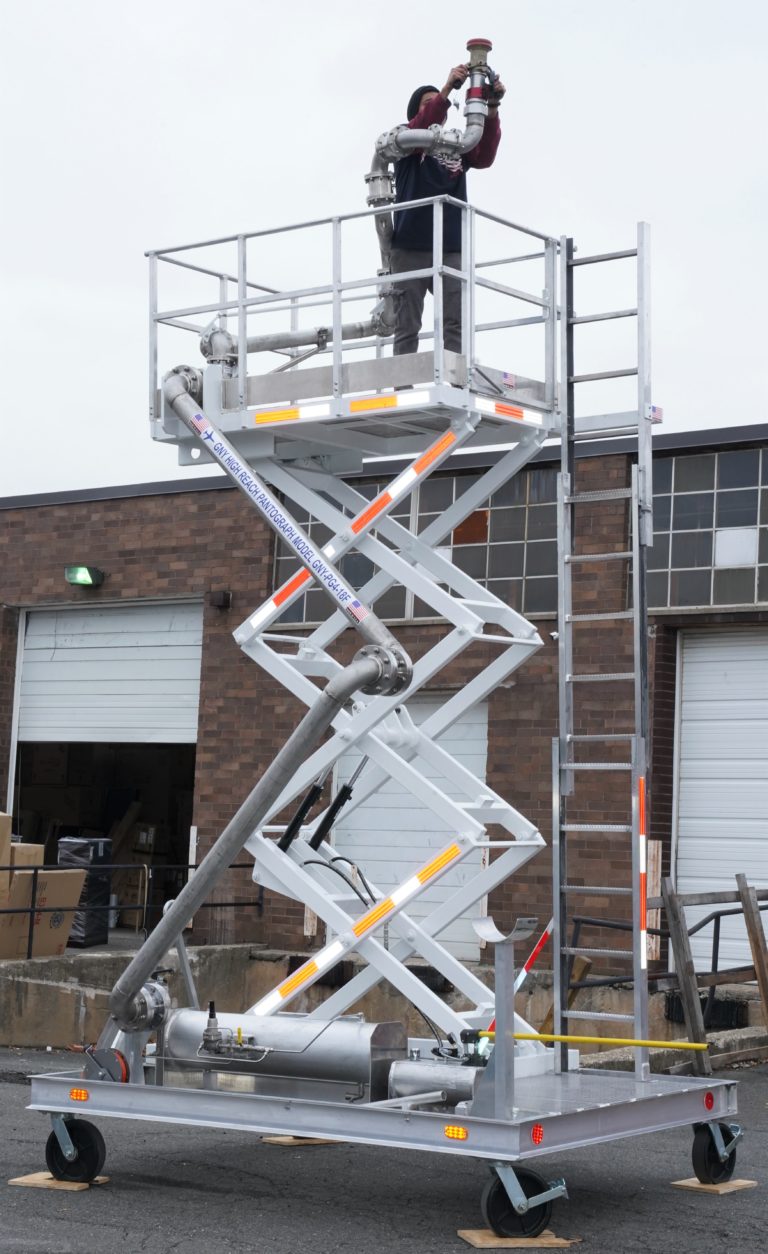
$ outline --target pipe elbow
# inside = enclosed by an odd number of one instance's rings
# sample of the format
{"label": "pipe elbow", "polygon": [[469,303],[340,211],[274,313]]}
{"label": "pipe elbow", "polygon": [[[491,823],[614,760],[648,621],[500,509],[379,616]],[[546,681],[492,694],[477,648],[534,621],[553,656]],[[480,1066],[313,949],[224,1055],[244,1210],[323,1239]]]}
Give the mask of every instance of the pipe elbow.
{"label": "pipe elbow", "polygon": [[174,402],[185,395],[190,395],[197,403],[201,403],[203,382],[202,373],[195,368],[183,365],[174,368],[163,377],[162,390],[164,398],[169,405],[173,406]]}

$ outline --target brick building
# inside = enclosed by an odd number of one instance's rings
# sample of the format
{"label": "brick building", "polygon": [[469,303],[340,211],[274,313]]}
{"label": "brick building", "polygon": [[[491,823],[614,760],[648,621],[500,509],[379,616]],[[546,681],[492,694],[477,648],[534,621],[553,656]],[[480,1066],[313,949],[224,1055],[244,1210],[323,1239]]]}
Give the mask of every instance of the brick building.
{"label": "brick building", "polygon": [[[199,857],[210,845],[303,713],[299,705],[237,649],[230,633],[292,569],[268,530],[226,480],[204,480],[8,499],[0,502],[0,778],[7,782],[15,829],[52,850],[62,830],[107,831],[133,801],[158,837],[151,854],[157,868],[187,862],[192,827]],[[717,886],[741,869],[762,883],[768,832],[768,427],[751,427],[657,437],[654,469],[656,542],[649,562],[651,713],[651,838],[661,841],[662,862],[684,888]],[[452,559],[535,622],[546,644],[487,701],[474,728],[461,731],[484,761],[487,782],[551,836],[551,745],[557,714],[555,451],[544,450],[530,466],[455,531]],[[243,902],[242,908],[201,911],[195,923],[197,941],[249,940],[301,951],[321,942],[298,906],[268,893],[260,907],[245,873],[232,871],[217,900]],[[488,908],[504,926],[517,913],[551,914],[550,860],[547,848],[493,896]],[[578,882],[628,882],[629,850],[622,838],[593,835],[572,846],[571,878]],[[414,659],[446,630],[403,590],[393,587],[377,607]],[[633,454],[630,440],[587,445],[577,463],[578,490],[628,485]],[[622,669],[631,655],[630,624],[602,622],[576,635],[576,668]],[[575,610],[627,608],[628,592],[623,564],[595,564],[574,576]],[[581,520],[576,548],[595,553],[623,547],[629,541],[626,502],[597,502]],[[446,506],[455,476],[474,475],[491,453],[455,459],[404,507],[418,527]],[[621,684],[594,684],[580,730],[625,728],[628,711]],[[440,693],[467,682],[492,646],[477,645],[438,677]],[[293,633],[326,614],[311,591],[288,614],[280,629]],[[83,562],[107,574],[100,587],[70,587],[63,568]],[[592,796],[585,794],[585,814],[624,804],[597,775]],[[369,577],[364,558],[350,554],[345,574],[356,587]],[[600,898],[586,904],[593,914],[620,915],[617,904]],[[174,881],[157,873],[158,894],[172,893]],[[340,646],[349,655],[358,643],[348,631]],[[324,538],[319,524],[306,520],[315,538]]]}

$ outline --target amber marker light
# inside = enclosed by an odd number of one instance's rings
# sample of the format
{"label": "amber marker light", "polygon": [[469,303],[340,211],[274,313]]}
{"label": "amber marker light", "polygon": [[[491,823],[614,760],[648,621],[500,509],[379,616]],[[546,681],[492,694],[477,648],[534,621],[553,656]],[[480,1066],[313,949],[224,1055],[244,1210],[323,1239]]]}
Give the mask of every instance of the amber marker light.
{"label": "amber marker light", "polygon": [[83,1088],[71,1088],[69,1094],[70,1100],[81,1102],[85,1102],[89,1100],[89,1091]]}
{"label": "amber marker light", "polygon": [[444,1134],[446,1138],[465,1142],[468,1138],[468,1128],[458,1125],[448,1125],[444,1127]]}

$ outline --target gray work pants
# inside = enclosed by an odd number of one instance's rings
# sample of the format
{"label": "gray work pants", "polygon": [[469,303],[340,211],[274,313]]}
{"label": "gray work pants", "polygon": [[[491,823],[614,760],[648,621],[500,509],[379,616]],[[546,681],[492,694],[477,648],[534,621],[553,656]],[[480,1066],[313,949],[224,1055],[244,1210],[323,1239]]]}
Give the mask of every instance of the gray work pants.
{"label": "gray work pants", "polygon": [[[421,328],[425,293],[433,290],[432,277],[427,277],[396,284],[394,289],[395,313],[394,354],[398,355],[418,352],[418,335]],[[461,282],[455,278],[443,276],[443,340],[445,348],[456,353],[461,353],[461,333],[462,319]],[[433,263],[432,251],[410,250],[393,248],[391,254],[391,274],[396,274],[430,267]],[[446,252],[443,257],[444,264],[461,270],[461,254],[457,252]]]}

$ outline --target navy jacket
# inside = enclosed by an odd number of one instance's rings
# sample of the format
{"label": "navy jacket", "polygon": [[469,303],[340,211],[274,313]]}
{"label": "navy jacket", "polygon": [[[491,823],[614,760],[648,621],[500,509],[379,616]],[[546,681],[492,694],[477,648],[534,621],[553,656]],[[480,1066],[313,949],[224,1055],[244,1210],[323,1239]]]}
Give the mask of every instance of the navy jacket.
{"label": "navy jacket", "polygon": [[[466,202],[466,169],[471,168],[487,168],[493,164],[501,136],[499,120],[497,115],[487,117],[482,137],[478,145],[462,157],[437,158],[418,151],[395,162],[396,199],[397,203],[445,194]],[[433,242],[432,205],[394,213],[393,247],[415,251],[431,251]],[[436,123],[442,125],[448,113],[448,100],[439,94],[421,109],[408,125],[410,129],[425,129]],[[454,206],[445,205],[443,211],[443,252],[461,252],[461,211]]]}

